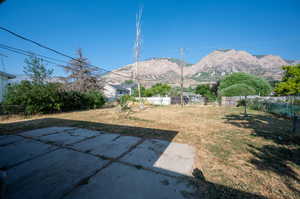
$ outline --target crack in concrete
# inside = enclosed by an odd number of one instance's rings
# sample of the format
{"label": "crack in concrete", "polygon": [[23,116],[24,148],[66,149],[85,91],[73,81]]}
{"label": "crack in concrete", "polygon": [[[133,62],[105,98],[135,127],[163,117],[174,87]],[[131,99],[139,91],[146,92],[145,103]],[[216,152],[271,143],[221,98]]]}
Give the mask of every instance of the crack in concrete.
{"label": "crack in concrete", "polygon": [[[35,156],[22,161],[12,165],[6,166],[5,165],[4,170],[8,170],[18,166],[22,164],[30,161],[43,156],[53,152],[60,149],[61,148],[56,148],[54,149],[41,154]],[[1,169],[3,169],[2,167]]]}

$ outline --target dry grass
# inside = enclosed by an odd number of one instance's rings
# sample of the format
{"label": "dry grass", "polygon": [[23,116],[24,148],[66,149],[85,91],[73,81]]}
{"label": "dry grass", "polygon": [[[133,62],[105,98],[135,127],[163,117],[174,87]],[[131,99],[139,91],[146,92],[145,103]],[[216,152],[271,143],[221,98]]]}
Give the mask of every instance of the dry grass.
{"label": "dry grass", "polygon": [[177,106],[159,107],[150,107],[142,111],[136,111],[126,118],[119,114],[115,108],[111,108],[87,111],[65,113],[49,115],[35,116],[27,119],[16,117],[0,121],[0,132],[8,134],[36,128],[51,126],[74,126],[100,130],[127,135],[131,135],[149,138],[158,138],[178,142],[191,144],[196,147],[198,152],[197,165],[198,170],[201,174],[199,178],[199,187],[207,198],[300,198],[300,137],[289,133],[290,121],[264,113],[253,111],[245,118],[239,114],[243,111],[238,108],[229,108],[209,106],[200,106],[193,105],[182,108]]}

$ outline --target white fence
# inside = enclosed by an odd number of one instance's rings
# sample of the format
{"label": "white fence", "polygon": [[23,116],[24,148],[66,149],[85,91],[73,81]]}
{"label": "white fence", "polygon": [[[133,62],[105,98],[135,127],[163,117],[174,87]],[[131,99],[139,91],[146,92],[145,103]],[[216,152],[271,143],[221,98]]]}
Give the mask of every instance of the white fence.
{"label": "white fence", "polygon": [[171,98],[169,97],[143,97],[142,99],[146,102],[150,103],[148,104],[159,105],[170,105],[171,103]]}

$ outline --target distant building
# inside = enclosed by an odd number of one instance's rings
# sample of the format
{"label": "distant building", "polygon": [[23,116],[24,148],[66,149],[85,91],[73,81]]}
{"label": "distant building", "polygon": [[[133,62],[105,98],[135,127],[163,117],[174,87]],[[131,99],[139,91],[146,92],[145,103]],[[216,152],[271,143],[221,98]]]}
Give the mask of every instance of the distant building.
{"label": "distant building", "polygon": [[123,95],[132,95],[133,93],[134,88],[136,88],[136,84],[135,83],[125,84],[126,83],[118,85],[107,84],[104,86],[104,90],[103,92],[105,97],[110,101],[112,101],[118,98]]}
{"label": "distant building", "polygon": [[0,71],[0,102],[2,102],[4,94],[5,94],[6,87],[8,83],[9,79],[13,79],[17,76],[10,74],[9,74],[5,72]]}

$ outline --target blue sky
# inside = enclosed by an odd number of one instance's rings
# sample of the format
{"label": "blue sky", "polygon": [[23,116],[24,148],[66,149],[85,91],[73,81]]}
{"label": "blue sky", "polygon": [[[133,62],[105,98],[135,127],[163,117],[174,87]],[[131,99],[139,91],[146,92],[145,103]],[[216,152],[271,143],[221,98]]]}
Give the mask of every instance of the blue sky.
{"label": "blue sky", "polygon": [[[87,1],[83,0],[28,0],[24,1],[16,0],[6,0],[0,7],[0,25],[70,55],[75,57],[75,50],[80,47],[92,64],[109,69],[113,69],[131,63],[133,59],[133,46],[135,35],[135,15],[141,4],[144,8],[142,23],[142,59],[153,57],[179,57],[179,47],[186,48],[185,60],[191,63],[197,62],[204,56],[216,49],[234,49],[245,50],[255,54],[270,54],[279,55],[287,59],[300,59],[300,0],[180,0],[146,0],[142,1],[128,0]],[[8,34],[0,30],[0,43],[36,52],[61,59],[66,59],[42,49]],[[0,53],[8,55],[7,59],[3,58],[6,71],[15,74],[21,74],[23,70],[23,56],[13,54],[0,49]],[[55,75],[62,75],[63,71],[56,67]]]}

